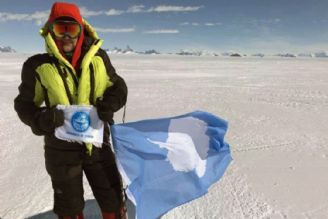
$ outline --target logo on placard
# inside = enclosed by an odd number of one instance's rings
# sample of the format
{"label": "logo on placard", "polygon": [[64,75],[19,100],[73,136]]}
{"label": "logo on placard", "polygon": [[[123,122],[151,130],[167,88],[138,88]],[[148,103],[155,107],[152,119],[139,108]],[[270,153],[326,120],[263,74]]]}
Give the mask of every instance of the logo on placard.
{"label": "logo on placard", "polygon": [[72,117],[71,120],[71,124],[75,131],[80,132],[84,132],[89,128],[90,124],[90,116],[85,112],[75,112]]}

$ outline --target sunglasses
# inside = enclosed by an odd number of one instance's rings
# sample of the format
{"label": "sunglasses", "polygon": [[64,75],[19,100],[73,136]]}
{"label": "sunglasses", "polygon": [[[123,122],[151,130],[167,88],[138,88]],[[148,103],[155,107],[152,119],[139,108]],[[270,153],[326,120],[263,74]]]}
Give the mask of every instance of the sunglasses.
{"label": "sunglasses", "polygon": [[74,21],[65,21],[59,20],[61,21],[55,21],[51,24],[50,29],[53,34],[56,38],[63,38],[66,36],[67,36],[73,39],[78,37],[80,34],[82,29],[80,24]]}

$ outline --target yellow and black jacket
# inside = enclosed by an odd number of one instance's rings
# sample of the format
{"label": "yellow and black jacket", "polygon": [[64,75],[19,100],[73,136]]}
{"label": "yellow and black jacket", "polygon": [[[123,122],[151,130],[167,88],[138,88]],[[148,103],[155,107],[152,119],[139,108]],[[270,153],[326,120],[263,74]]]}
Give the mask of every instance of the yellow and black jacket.
{"label": "yellow and black jacket", "polygon": [[[112,112],[115,112],[126,104],[127,96],[127,88],[125,82],[115,71],[106,52],[100,48],[103,42],[97,35],[93,28],[84,20],[84,31],[85,37],[82,48],[82,53],[79,62],[79,69],[75,70],[73,66],[61,55],[50,33],[45,32],[45,27],[39,32],[45,38],[47,53],[35,55],[31,57],[24,63],[22,71],[22,81],[19,87],[19,94],[15,100],[15,108],[20,118],[25,124],[30,126],[34,134],[39,135],[45,135],[45,142],[46,146],[60,148],[68,148],[67,144],[75,144],[59,140],[54,135],[54,133],[47,133],[40,129],[35,120],[43,108],[42,104],[49,108],[53,107],[59,104],[64,105],[94,105],[97,99],[102,97],[104,101],[108,101]],[[109,135],[109,130],[106,126],[104,139],[107,143]]]}

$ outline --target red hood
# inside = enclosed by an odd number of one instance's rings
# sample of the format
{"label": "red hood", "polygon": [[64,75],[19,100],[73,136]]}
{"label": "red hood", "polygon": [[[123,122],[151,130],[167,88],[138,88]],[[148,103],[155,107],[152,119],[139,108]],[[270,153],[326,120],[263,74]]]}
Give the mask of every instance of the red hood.
{"label": "red hood", "polygon": [[[55,20],[61,17],[70,17],[77,21],[82,27],[83,28],[83,24],[82,17],[79,8],[75,4],[60,2],[55,2],[52,7],[47,23],[49,24],[53,22]],[[81,49],[84,38],[84,32],[82,28],[82,30],[81,34],[77,42],[76,47],[73,54],[71,63],[74,68],[76,68],[79,66],[76,66],[79,58],[81,54]],[[60,51],[62,55],[66,58],[66,57],[63,51],[59,48]],[[58,48],[58,44],[56,41],[57,46]]]}

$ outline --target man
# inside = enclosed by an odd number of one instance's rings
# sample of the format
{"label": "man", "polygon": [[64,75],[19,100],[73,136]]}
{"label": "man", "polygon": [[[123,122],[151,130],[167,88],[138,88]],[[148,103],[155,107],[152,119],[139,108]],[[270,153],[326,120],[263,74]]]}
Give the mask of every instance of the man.
{"label": "man", "polygon": [[[83,210],[84,206],[82,177],[84,172],[92,189],[94,195],[101,209],[104,219],[116,219],[125,218],[122,185],[113,154],[109,144],[109,128],[108,123],[113,124],[113,114],[125,105],[127,97],[127,88],[123,79],[117,75],[105,51],[99,48],[103,41],[99,39],[91,25],[81,17],[78,7],[73,4],[57,2],[53,4],[49,18],[45,25],[40,32],[45,39],[47,54],[39,54],[31,57],[24,63],[22,71],[22,81],[19,87],[19,94],[15,100],[15,109],[23,122],[31,127],[33,133],[37,135],[45,135],[45,161],[47,171],[51,178],[54,194],[54,212],[62,219],[83,219]],[[97,109],[98,117],[105,122],[104,135],[104,143],[100,149],[89,144],[81,144],[57,139],[54,135],[55,128],[64,125],[64,113],[55,106],[59,105],[94,105]],[[46,106],[41,106],[44,102]]]}

